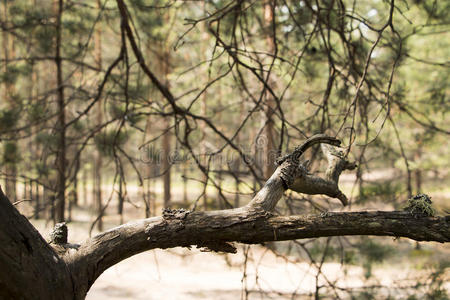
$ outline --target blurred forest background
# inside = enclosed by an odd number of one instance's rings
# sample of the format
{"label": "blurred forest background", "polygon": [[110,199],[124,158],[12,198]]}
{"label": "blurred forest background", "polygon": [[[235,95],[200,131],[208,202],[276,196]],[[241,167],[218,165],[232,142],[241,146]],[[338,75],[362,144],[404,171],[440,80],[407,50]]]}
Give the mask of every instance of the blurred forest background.
{"label": "blurred forest background", "polygon": [[[339,0],[190,1],[112,0],[1,0],[0,106],[1,170],[2,188],[17,208],[44,231],[56,222],[65,221],[84,238],[93,231],[101,231],[128,221],[160,214],[163,207],[209,210],[236,207],[246,204],[274,170],[275,159],[291,150],[314,133],[323,133],[340,138],[348,149],[348,158],[357,162],[357,170],[342,174],[340,187],[351,201],[346,209],[357,210],[403,209],[408,198],[420,193],[431,195],[437,214],[447,214],[450,209],[450,155],[449,96],[450,2],[433,0],[361,1]],[[386,238],[335,237],[242,247],[240,263],[232,263],[229,255],[217,256],[242,273],[238,279],[242,291],[227,298],[224,292],[214,296],[219,299],[251,298],[297,299],[314,297],[369,299],[448,299],[450,252],[444,245]],[[293,278],[295,290],[278,290],[276,281],[269,290],[258,283],[257,268],[250,270],[247,265],[260,259],[256,253],[272,253],[272,264],[305,264],[313,279],[305,286],[300,275]],[[309,214],[343,209],[338,201],[322,196],[310,196],[288,191],[276,212],[280,214]],[[308,154],[310,173],[324,172],[323,156],[318,148]],[[359,270],[359,283],[355,285],[344,276],[354,276],[345,270]],[[230,270],[225,267],[216,272],[217,279]],[[393,278],[388,285],[382,281],[383,277]],[[334,264],[342,276],[335,278]],[[172,299],[190,299],[176,294]],[[165,274],[163,262],[158,271]],[[201,290],[203,282],[199,281],[196,288]]]}

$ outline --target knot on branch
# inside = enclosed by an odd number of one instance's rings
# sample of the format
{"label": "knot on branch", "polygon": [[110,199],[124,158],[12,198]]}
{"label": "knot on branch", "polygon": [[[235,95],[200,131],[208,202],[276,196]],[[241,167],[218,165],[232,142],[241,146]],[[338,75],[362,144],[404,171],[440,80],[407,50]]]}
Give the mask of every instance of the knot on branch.
{"label": "knot on branch", "polygon": [[294,182],[297,178],[301,177],[302,174],[307,174],[307,168],[302,163],[294,162],[290,159],[288,157],[288,159],[284,161],[280,167],[281,168],[280,173],[280,178],[282,179],[284,188],[286,190],[291,187]]}
{"label": "knot on branch", "polygon": [[191,211],[190,210],[186,210],[182,208],[180,209],[176,209],[164,208],[162,212],[162,217],[167,220],[170,219],[175,219],[184,220]]}
{"label": "knot on branch", "polygon": [[57,223],[54,227],[50,235],[50,243],[57,244],[66,244],[68,239],[68,231],[67,226],[65,222],[61,222],[63,223]]}
{"label": "knot on branch", "polygon": [[56,252],[57,254],[61,256],[65,254],[70,249],[78,250],[80,246],[79,244],[72,244],[67,242],[68,240],[68,230],[67,226],[65,222],[61,222],[63,223],[57,223],[54,227],[50,235],[50,243],[49,243]]}

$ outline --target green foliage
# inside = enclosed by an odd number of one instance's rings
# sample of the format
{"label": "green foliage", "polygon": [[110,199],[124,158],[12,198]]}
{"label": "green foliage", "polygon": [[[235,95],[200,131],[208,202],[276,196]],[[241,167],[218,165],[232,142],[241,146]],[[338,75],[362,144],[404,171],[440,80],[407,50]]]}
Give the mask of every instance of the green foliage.
{"label": "green foliage", "polygon": [[374,240],[366,238],[363,238],[361,242],[357,246],[362,257],[363,255],[362,264],[364,271],[364,275],[366,279],[371,278],[372,274],[373,263],[380,263],[390,256],[394,253],[394,249],[390,246],[377,243]]}
{"label": "green foliage", "polygon": [[[80,7],[71,10],[71,14],[64,14],[62,20],[61,19],[62,24],[61,25],[64,30],[62,34],[72,37],[63,44],[64,55],[75,58],[76,57],[83,53],[87,46],[87,37],[91,32],[92,28],[92,24],[96,21],[96,13],[93,13],[92,10]],[[100,23],[96,23],[96,26],[101,26]]]}
{"label": "green foliage", "polygon": [[[446,300],[450,299],[447,291],[444,285],[447,283],[446,276],[447,271],[450,266],[450,260],[445,260],[438,263],[435,270],[431,273],[429,277],[419,282],[415,286],[415,294],[408,297],[408,299],[414,300],[414,299],[437,300]],[[420,298],[415,295],[417,294],[421,294]]]}
{"label": "green foliage", "polygon": [[29,105],[28,110],[28,118],[31,123],[34,123],[43,120],[45,117],[47,112],[44,105],[43,105],[39,103],[33,103]]}
{"label": "green foliage", "polygon": [[73,126],[73,130],[76,132],[82,132],[83,129],[85,129],[85,125],[82,121],[78,120],[75,122],[74,122],[72,126]]}
{"label": "green foliage", "polygon": [[134,84],[130,83],[128,86],[128,90],[127,90],[129,98],[133,100],[138,99],[145,99],[148,94],[148,87],[145,86],[141,84]]}
{"label": "green foliage", "polygon": [[368,185],[363,185],[362,190],[358,199],[358,203],[365,203],[369,201],[373,201],[376,200],[388,203],[394,203],[393,199],[395,200],[402,192],[402,187],[401,183],[390,180],[390,181],[377,182],[366,184]]}
{"label": "green foliage", "polygon": [[3,131],[9,130],[15,127],[17,123],[19,117],[19,113],[17,109],[3,109],[5,110],[0,110],[0,132]]}
{"label": "green foliage", "polygon": [[408,199],[407,205],[404,209],[404,210],[409,212],[414,215],[423,216],[435,216],[436,212],[434,208],[432,206],[432,202],[429,196],[425,194],[418,194],[418,195],[412,197],[412,198]]}
{"label": "green foliage", "polygon": [[127,133],[123,131],[109,130],[110,131],[105,130],[95,136],[94,140],[96,147],[103,155],[108,156],[114,156],[114,148],[121,146],[127,141],[128,137]]}
{"label": "green foliage", "polygon": [[58,139],[56,135],[49,133],[50,132],[40,131],[42,132],[37,133],[35,137],[35,139],[36,143],[43,146],[48,147],[51,149],[55,149],[57,147],[58,143]]}
{"label": "green foliage", "polygon": [[425,0],[414,0],[414,2],[423,7],[429,17],[435,20],[442,21],[447,21],[447,23],[449,19],[448,16],[448,11],[450,11],[450,3],[447,1]]}
{"label": "green foliage", "polygon": [[321,260],[325,250],[326,248],[326,254],[325,261],[332,261],[339,260],[341,252],[340,248],[339,248],[334,245],[330,243],[327,248],[322,242],[318,240],[311,245],[313,246],[308,247],[308,251],[313,258],[318,261],[320,261]]}
{"label": "green foliage", "polygon": [[429,94],[429,101],[431,108],[435,111],[442,114],[443,116],[450,111],[450,97],[448,91],[450,71],[446,70],[438,75],[433,85],[429,87],[427,91]]}
{"label": "green foliage", "polygon": [[343,262],[346,264],[350,264],[354,265],[357,264],[357,254],[355,250],[351,249],[347,250],[345,250],[344,255]]}
{"label": "green foliage", "polygon": [[130,3],[130,7],[132,7],[138,12],[143,10],[144,14],[136,13],[137,19],[141,27],[146,29],[145,32],[152,40],[157,41],[163,41],[167,37],[168,33],[167,34],[168,29],[166,25],[170,22],[169,17],[167,10],[150,10],[145,8],[158,6],[162,7],[168,4],[166,1],[151,1],[151,2],[143,0],[131,0]]}
{"label": "green foliage", "polygon": [[429,257],[433,255],[433,251],[432,251],[428,249],[414,249],[410,251],[409,256],[412,258],[420,258]]}
{"label": "green foliage", "polygon": [[356,246],[360,250],[360,254],[364,255],[369,261],[378,263],[381,262],[392,254],[394,253],[394,248],[390,247],[392,246],[380,244],[371,239],[365,238]]}
{"label": "green foliage", "polygon": [[34,163],[34,168],[36,171],[39,177],[48,177],[50,174],[50,168],[42,161],[37,161],[35,162]]}
{"label": "green foliage", "polygon": [[3,163],[6,164],[12,164],[12,165],[16,164],[21,161],[21,156],[16,142],[6,142],[3,147]]}
{"label": "green foliage", "polygon": [[126,106],[121,104],[113,103],[112,102],[109,106],[109,112],[111,115],[113,119],[117,119],[119,120],[123,119],[126,113]]}
{"label": "green foliage", "polygon": [[45,24],[48,18],[52,17],[48,14],[52,12],[46,9],[45,10],[45,5],[40,5],[44,3],[40,3],[39,7],[32,5],[26,1],[13,1],[13,5],[9,6],[9,13],[11,18],[11,22],[21,29],[25,33],[31,33],[35,29],[36,25],[41,25]]}
{"label": "green foliage", "polygon": [[35,38],[37,42],[37,46],[39,46],[34,50],[38,50],[35,52],[42,53],[49,53],[53,51],[54,49],[54,45],[53,43],[56,32],[54,26],[38,26],[35,30],[34,35],[35,33]]}
{"label": "green foliage", "polygon": [[4,83],[8,85],[12,85],[15,84],[20,76],[25,76],[30,74],[31,72],[31,67],[29,64],[23,63],[19,63],[21,64],[8,64],[5,72],[0,73],[0,83]]}
{"label": "green foliage", "polygon": [[363,291],[356,294],[357,295],[352,295],[352,299],[357,300],[371,300],[376,299],[376,295],[372,292],[368,291]]}

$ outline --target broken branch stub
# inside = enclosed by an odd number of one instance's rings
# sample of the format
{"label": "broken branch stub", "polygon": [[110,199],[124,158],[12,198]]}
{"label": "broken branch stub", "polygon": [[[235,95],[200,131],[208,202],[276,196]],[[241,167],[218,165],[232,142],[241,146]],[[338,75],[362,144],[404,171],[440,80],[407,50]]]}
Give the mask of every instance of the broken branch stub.
{"label": "broken branch stub", "polygon": [[[295,148],[292,153],[284,156],[277,160],[278,167],[259,192],[255,196],[248,205],[253,209],[261,209],[267,211],[273,210],[278,202],[281,198],[285,190],[295,188],[295,183],[299,180],[303,180],[299,183],[303,187],[300,192],[311,194],[323,194],[323,191],[315,192],[321,189],[322,186],[330,193],[334,195],[335,188],[332,189],[333,193],[332,193],[328,182],[323,183],[313,179],[307,172],[306,168],[299,162],[299,159],[306,150],[316,144],[324,143],[336,146],[340,145],[340,141],[336,138],[330,137],[324,134],[318,134],[309,138],[301,145]],[[315,186],[316,183],[318,187]]]}
{"label": "broken branch stub", "polygon": [[[279,159],[278,162],[281,168],[280,175],[284,188],[288,188],[294,191],[311,195],[320,194],[339,199],[344,206],[348,203],[347,197],[341,192],[338,185],[339,177],[344,170],[351,170],[355,168],[357,164],[349,162],[345,157],[344,149],[339,146],[341,141],[323,134],[319,134],[312,137],[306,141],[300,146],[295,149],[292,153]],[[309,174],[307,168],[298,162],[299,158],[308,148],[317,143],[322,143],[321,148],[328,162],[328,166],[324,178],[315,175]]]}

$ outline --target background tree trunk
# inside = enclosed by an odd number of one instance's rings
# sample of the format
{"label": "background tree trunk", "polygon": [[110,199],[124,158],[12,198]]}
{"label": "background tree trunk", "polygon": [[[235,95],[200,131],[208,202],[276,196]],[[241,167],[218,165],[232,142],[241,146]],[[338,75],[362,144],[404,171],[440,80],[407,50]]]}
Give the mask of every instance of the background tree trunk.
{"label": "background tree trunk", "polygon": [[[171,200],[171,164],[170,160],[171,148],[171,131],[169,130],[163,135],[162,140],[162,169],[164,173],[163,178],[164,207],[169,207]],[[161,46],[164,59],[161,66],[162,70],[162,77],[164,78],[164,82],[167,87],[169,86],[168,76],[170,72],[170,56],[169,51]],[[171,125],[170,121],[168,116],[163,118],[164,130],[167,130]],[[168,19],[166,16],[166,22]]]}
{"label": "background tree trunk", "polygon": [[[263,175],[264,179],[268,179],[275,169],[275,160],[277,156],[275,142],[274,112],[276,108],[276,101],[272,95],[264,88],[265,91],[264,96],[266,100],[266,104],[264,112],[263,124],[264,128],[262,137],[264,142],[263,149],[263,157],[262,161],[263,165]],[[275,54],[276,48],[275,39],[275,33],[273,29],[275,1],[271,0],[265,0],[264,7],[264,23],[266,35],[266,40],[268,47],[268,52],[271,54]],[[273,90],[275,82],[270,78],[274,76],[271,73],[271,77],[267,78],[267,83]]]}
{"label": "background tree trunk", "polygon": [[[16,166],[18,155],[17,142],[13,140],[11,141],[7,141],[4,145],[4,170],[6,175],[5,180],[5,192],[13,202],[17,200],[17,166]],[[8,69],[9,61],[14,59],[15,55],[14,46],[14,37],[4,30],[2,32],[4,59],[5,59],[4,68],[4,73],[8,75],[9,73]],[[17,107],[13,98],[15,90],[14,85],[6,81],[4,85],[3,96],[8,110],[13,110]],[[3,18],[6,25],[9,26],[9,9],[8,0],[3,0]]]}
{"label": "background tree trunk", "polygon": [[54,6],[56,13],[56,45],[55,62],[57,70],[56,74],[57,78],[57,92],[58,114],[58,119],[56,128],[58,137],[58,145],[56,162],[57,172],[58,174],[56,188],[56,195],[55,218],[56,222],[63,222],[65,219],[65,201],[66,179],[66,133],[65,114],[64,91],[63,76],[61,52],[62,42],[61,40],[62,36],[62,31],[61,22],[64,6],[63,0],[57,0],[54,2]]}
{"label": "background tree trunk", "polygon": [[[164,205],[166,208],[170,206],[171,196],[171,174],[170,153],[171,149],[170,142],[171,137],[170,132],[166,132],[162,138],[162,163],[161,168],[163,173],[163,183]],[[167,128],[171,125],[166,118],[164,118],[164,127]]]}
{"label": "background tree trunk", "polygon": [[[102,155],[97,148],[94,154],[93,183],[93,197],[98,218],[97,223],[97,229],[102,232],[103,229],[103,220],[102,213],[103,215],[102,194]],[[102,69],[102,42],[101,44],[102,36],[101,23],[99,22],[96,27],[94,35],[95,42],[94,45],[94,56],[96,67],[100,70]],[[100,97],[96,109],[96,122],[97,126],[101,126],[103,121],[103,101]],[[96,1],[99,13],[101,13],[101,0]],[[101,71],[98,71],[98,76],[100,76]]]}

